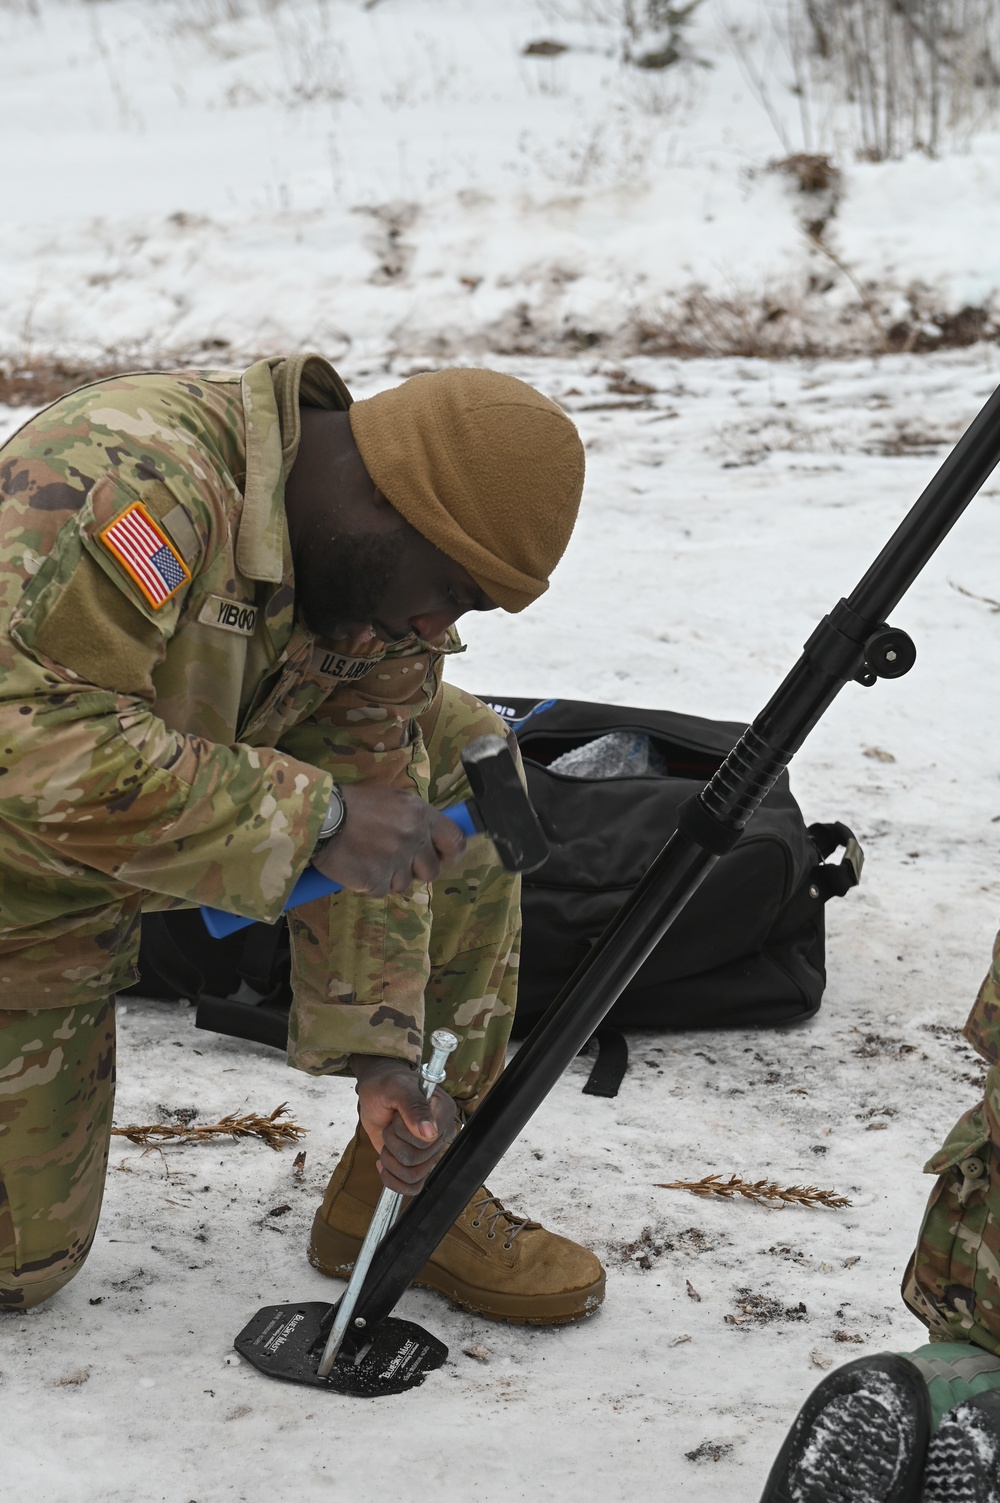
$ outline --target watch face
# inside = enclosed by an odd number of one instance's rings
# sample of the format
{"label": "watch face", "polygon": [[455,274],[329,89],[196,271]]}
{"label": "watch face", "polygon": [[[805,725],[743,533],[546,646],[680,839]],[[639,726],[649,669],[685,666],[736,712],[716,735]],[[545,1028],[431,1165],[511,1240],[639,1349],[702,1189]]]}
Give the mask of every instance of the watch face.
{"label": "watch face", "polygon": [[321,827],[318,838],[321,840],[329,838],[338,831],[343,821],[345,813],[345,807],[343,799],[338,789],[334,789],[331,795],[326,816]]}

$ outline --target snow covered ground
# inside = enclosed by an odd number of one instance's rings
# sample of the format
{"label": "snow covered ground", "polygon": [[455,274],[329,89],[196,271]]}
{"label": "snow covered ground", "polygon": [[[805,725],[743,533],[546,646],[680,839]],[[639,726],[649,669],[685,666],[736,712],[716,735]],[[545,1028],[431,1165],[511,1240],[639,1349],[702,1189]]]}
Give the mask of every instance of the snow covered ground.
{"label": "snow covered ground", "polygon": [[[625,64],[627,0],[156,0],[7,0],[0,8],[5,73],[0,155],[5,206],[0,229],[0,348],[5,354],[114,350],[131,358],[193,348],[257,350],[310,344],[351,360],[389,348],[419,357],[460,350],[581,348],[603,339],[627,347],[676,334],[716,352],[733,341],[733,324],[762,349],[831,344],[873,348],[899,321],[919,334],[929,312],[988,306],[1000,279],[1000,156],[996,131],[957,134],[955,151],[939,161],[855,162],[850,114],[826,110],[805,130],[788,47],[780,43],[783,6],[760,0],[704,0],[688,31],[693,63],[657,72]],[[844,176],[828,193],[805,193],[772,163],[801,150],[832,153]],[[542,39],[568,48],[555,57],[523,55],[524,46]],[[806,239],[805,226],[826,220],[823,251]]]}
{"label": "snow covered ground", "polygon": [[[975,1100],[979,1066],[956,1034],[987,962],[1000,896],[997,857],[1000,800],[987,646],[994,610],[955,587],[990,597],[1000,566],[1000,487],[991,483],[895,614],[918,642],[919,662],[907,680],[845,691],[793,765],[793,783],[808,818],[847,820],[869,853],[863,887],[829,908],[829,988],[818,1019],[792,1031],[633,1036],[631,1069],[615,1101],[581,1096],[587,1065],[578,1060],[493,1177],[493,1187],[519,1207],[595,1247],[609,1265],[609,1294],[602,1313],[578,1329],[536,1333],[480,1323],[419,1292],[400,1307],[449,1342],[452,1360],[417,1392],[368,1405],[269,1383],[235,1359],[230,1341],[258,1306],[285,1298],[325,1298],[332,1285],[304,1262],[309,1220],[352,1120],[350,1087],[290,1073],[271,1050],[195,1032],[187,1007],[129,1001],[122,1023],[118,1123],[163,1120],[164,1111],[196,1107],[200,1120],[284,1102],[309,1132],[305,1180],[294,1179],[291,1156],[253,1145],[146,1153],[121,1141],[114,1149],[103,1226],[87,1268],[50,1307],[4,1323],[0,1366],[9,1495],[60,1503],[349,1497],[422,1499],[431,1487],[471,1487],[485,1500],[655,1497],[675,1486],[690,1500],[755,1499],[790,1417],[828,1363],[921,1340],[896,1293],[927,1189],[919,1168],[956,1116]],[[764,703],[818,617],[853,585],[945,451],[910,452],[918,436],[951,441],[998,380],[997,357],[987,351],[878,365],[632,362],[627,375],[654,390],[640,400],[608,390],[625,382],[594,362],[527,362],[510,368],[561,396],[579,420],[590,453],[590,499],[568,557],[546,598],[522,617],[473,621],[454,677],[483,692],[580,696],[748,719]],[[815,1211],[707,1203],[654,1185],[713,1172],[818,1184],[851,1196],[849,1211]],[[488,1348],[487,1361],[463,1355],[468,1345]]]}
{"label": "snow covered ground", "polygon": [[[223,340],[234,355],[307,344],[329,353],[359,396],[457,349],[537,383],[571,410],[586,439],[590,478],[581,524],[549,594],[522,617],[471,619],[452,677],[480,693],[572,696],[749,719],[770,695],[822,613],[849,590],[1000,378],[995,348],[835,362],[639,358],[605,346],[573,351],[566,328],[619,333],[636,311],[701,281],[718,289],[806,277],[809,262],[788,185],[759,169],[781,149],[731,56],[706,28],[697,41],[716,66],[644,78],[623,69],[610,43],[614,5],[571,5],[434,0],[266,5],[208,0],[40,2],[0,6],[7,77],[0,143],[7,206],[0,229],[0,349],[13,357],[113,350],[158,356]],[[0,1476],[11,1503],[222,1503],[472,1494],[479,1498],[755,1500],[792,1415],[828,1364],[922,1340],[896,1293],[928,1187],[919,1167],[976,1094],[981,1068],[957,1034],[986,965],[999,907],[1000,771],[993,747],[991,658],[1000,571],[1000,483],[990,483],[894,615],[919,647],[908,679],[845,691],[792,765],[792,782],[807,817],[850,823],[868,852],[863,887],[828,908],[829,988],[816,1021],[788,1031],[634,1035],[631,1067],[616,1100],[582,1097],[585,1060],[572,1067],[491,1180],[512,1205],[595,1247],[610,1270],[606,1306],[579,1329],[531,1332],[480,1323],[426,1293],[409,1293],[400,1309],[448,1341],[451,1361],[414,1393],[368,1405],[265,1381],[236,1358],[230,1342],[258,1305],[338,1292],[304,1261],[309,1219],[353,1120],[350,1087],[291,1073],[273,1051],[195,1031],[187,1007],[131,1000],[122,1011],[118,1123],[149,1122],[189,1107],[203,1120],[284,1102],[309,1133],[302,1181],[285,1154],[252,1144],[146,1153],[116,1139],[102,1228],[87,1268],[52,1304],[0,1329]],[[837,250],[881,287],[933,282],[941,307],[988,298],[997,284],[993,137],[941,161],[844,165]],[[832,1187],[853,1201],[841,1212],[708,1203],[655,1184],[712,1172]],[[525,41],[559,35],[579,49],[553,59],[521,57]],[[510,334],[523,303],[532,313],[521,346]],[[0,409],[0,438],[26,414]],[[417,205],[411,218],[386,219],[386,205]],[[593,139],[590,166],[571,154]]]}

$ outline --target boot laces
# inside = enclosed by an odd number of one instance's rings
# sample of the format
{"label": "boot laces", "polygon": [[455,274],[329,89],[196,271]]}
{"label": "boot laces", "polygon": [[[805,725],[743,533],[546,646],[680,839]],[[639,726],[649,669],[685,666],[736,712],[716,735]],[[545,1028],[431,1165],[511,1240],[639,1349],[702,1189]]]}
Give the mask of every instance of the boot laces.
{"label": "boot laces", "polygon": [[[497,1198],[486,1192],[480,1200],[472,1202],[471,1209],[476,1213],[471,1225],[478,1228],[484,1219],[487,1224],[486,1237],[492,1240],[496,1234],[497,1224],[503,1217],[507,1223],[506,1236],[503,1245],[504,1249],[509,1249],[513,1242],[523,1229],[530,1224],[527,1218],[519,1217],[508,1211]],[[495,1209],[487,1210],[487,1206]]]}

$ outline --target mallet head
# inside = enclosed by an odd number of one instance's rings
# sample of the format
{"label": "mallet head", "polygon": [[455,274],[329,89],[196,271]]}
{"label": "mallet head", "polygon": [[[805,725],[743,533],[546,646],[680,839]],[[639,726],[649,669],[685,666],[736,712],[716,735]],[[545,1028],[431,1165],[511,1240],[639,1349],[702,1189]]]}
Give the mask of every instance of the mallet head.
{"label": "mallet head", "polygon": [[549,846],[519,775],[512,753],[504,738],[497,735],[488,735],[471,740],[460,755],[473,795],[477,827],[489,835],[504,866],[510,871],[529,872],[541,866],[548,858]]}

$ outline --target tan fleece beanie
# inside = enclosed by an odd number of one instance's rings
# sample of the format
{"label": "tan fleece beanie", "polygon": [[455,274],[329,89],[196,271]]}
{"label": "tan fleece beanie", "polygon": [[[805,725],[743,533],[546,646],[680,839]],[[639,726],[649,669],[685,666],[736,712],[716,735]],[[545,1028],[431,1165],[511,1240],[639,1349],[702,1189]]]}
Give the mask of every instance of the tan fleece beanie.
{"label": "tan fleece beanie", "polygon": [[509,612],[519,612],[547,589],[549,575],[563,554],[577,515],[584,478],[584,449],[573,422],[555,403],[516,378],[489,370],[454,368],[412,377],[398,387],[354,403],[348,411],[352,432],[368,473],[394,508],[424,537],[464,567],[489,598]]}

